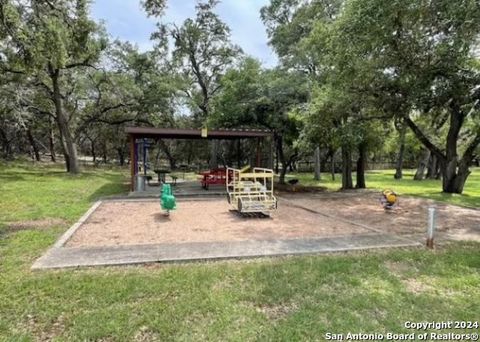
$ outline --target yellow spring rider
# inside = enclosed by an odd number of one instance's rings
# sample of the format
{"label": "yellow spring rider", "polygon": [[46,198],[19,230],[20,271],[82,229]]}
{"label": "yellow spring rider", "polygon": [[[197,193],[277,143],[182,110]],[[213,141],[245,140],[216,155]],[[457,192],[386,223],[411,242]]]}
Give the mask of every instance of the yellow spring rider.
{"label": "yellow spring rider", "polygon": [[393,209],[398,203],[398,195],[392,190],[387,189],[382,192],[382,196],[380,199],[380,201],[384,209]]}
{"label": "yellow spring rider", "polygon": [[228,202],[240,213],[266,213],[277,209],[277,200],[273,193],[273,185],[274,175],[273,170],[262,168],[254,168],[250,171],[250,166],[247,166],[242,169],[227,168],[226,177],[226,186]]}

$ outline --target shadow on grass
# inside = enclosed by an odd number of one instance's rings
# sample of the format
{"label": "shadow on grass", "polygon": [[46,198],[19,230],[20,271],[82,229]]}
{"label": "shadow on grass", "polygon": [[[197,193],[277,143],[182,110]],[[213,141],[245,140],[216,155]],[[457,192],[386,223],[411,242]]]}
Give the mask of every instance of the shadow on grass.
{"label": "shadow on grass", "polygon": [[1,173],[0,176],[0,183],[7,183],[12,182],[25,181],[26,179],[25,177],[18,174],[12,173]]}
{"label": "shadow on grass", "polygon": [[0,247],[2,246],[2,242],[5,242],[5,239],[7,235],[7,229],[5,225],[4,227],[4,225],[0,223]]}
{"label": "shadow on grass", "polygon": [[88,200],[93,202],[98,200],[104,197],[115,195],[126,195],[128,192],[128,184],[126,183],[120,183],[118,182],[118,178],[116,178],[117,182],[110,182],[105,184],[99,188],[93,193],[88,197]]}
{"label": "shadow on grass", "polygon": [[479,200],[478,196],[474,196],[465,193],[461,194],[454,194],[435,191],[426,191],[421,194],[417,193],[413,193],[405,192],[403,195],[411,197],[418,197],[428,199],[447,204],[459,206],[479,210],[478,205]]}

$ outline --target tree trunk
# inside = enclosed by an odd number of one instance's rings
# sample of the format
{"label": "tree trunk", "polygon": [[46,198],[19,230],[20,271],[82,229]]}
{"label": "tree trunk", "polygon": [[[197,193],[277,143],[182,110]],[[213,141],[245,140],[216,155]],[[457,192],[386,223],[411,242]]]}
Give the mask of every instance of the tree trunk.
{"label": "tree trunk", "polygon": [[450,122],[445,149],[445,154],[433,144],[428,139],[412,120],[406,117],[406,122],[422,143],[431,150],[432,154],[435,154],[440,164],[442,179],[442,186],[443,192],[450,193],[462,193],[464,185],[470,173],[469,166],[473,159],[475,150],[480,145],[480,133],[469,143],[459,163],[457,149],[459,134],[465,119],[469,114],[462,112],[461,108],[454,98],[450,100]]}
{"label": "tree trunk", "polygon": [[120,166],[124,166],[125,164],[125,156],[124,149],[122,148],[117,148],[117,150],[119,161]]}
{"label": "tree trunk", "polygon": [[192,141],[188,141],[190,142],[187,142],[188,146],[187,163],[188,166],[190,166],[192,162],[194,152],[193,150],[193,146],[194,146]]}
{"label": "tree trunk", "polygon": [[67,118],[64,111],[62,97],[60,89],[59,79],[60,75],[60,71],[58,69],[54,71],[52,69],[50,75],[51,76],[53,88],[53,98],[55,106],[56,117],[56,121],[63,140],[66,160],[65,159],[66,167],[67,171],[72,174],[78,174],[80,170],[79,168],[76,145],[72,136]]}
{"label": "tree trunk", "polygon": [[283,165],[280,171],[279,182],[281,184],[286,184],[285,180],[288,169],[289,168],[285,165],[284,167]]}
{"label": "tree trunk", "polygon": [[239,138],[236,142],[236,150],[237,164],[237,168],[240,169],[242,168],[242,158],[243,160],[241,145],[241,141]]}
{"label": "tree trunk", "polygon": [[41,160],[40,154],[39,151],[38,146],[34,138],[30,128],[27,128],[26,133],[28,139],[33,151],[34,155],[36,161],[40,162]]}
{"label": "tree trunk", "polygon": [[219,144],[219,140],[213,140],[211,143],[210,155],[209,164],[209,168],[212,169],[218,168],[218,154]]}
{"label": "tree trunk", "polygon": [[342,147],[341,151],[342,153],[342,188],[343,190],[348,189],[353,189],[352,171],[351,158],[351,152],[349,147]]}
{"label": "tree trunk", "polygon": [[332,150],[331,157],[331,163],[330,167],[331,177],[332,181],[335,181],[335,157],[336,151]]}
{"label": "tree trunk", "polygon": [[279,157],[278,146],[275,150],[276,157],[275,160],[275,173],[278,174],[279,172]]}
{"label": "tree trunk", "polygon": [[105,141],[102,147],[102,159],[104,164],[107,164],[108,160],[107,149],[107,145]]}
{"label": "tree trunk", "polygon": [[64,157],[65,164],[67,172],[70,172],[70,160],[65,142],[61,131],[59,131],[60,144],[61,144]]}
{"label": "tree trunk", "polygon": [[93,141],[94,140],[89,139],[90,141],[91,153],[93,161],[94,167],[96,163],[96,152],[95,145]]}
{"label": "tree trunk", "polygon": [[318,181],[321,180],[321,164],[320,147],[317,146],[315,149],[314,156],[314,160],[315,164],[314,169],[314,180]]}
{"label": "tree trunk", "polygon": [[168,157],[170,168],[171,170],[175,170],[176,168],[176,159],[171,155],[169,156]]}
{"label": "tree trunk", "polygon": [[55,137],[53,127],[52,128],[53,124],[54,123],[50,122],[49,133],[49,147],[51,159],[52,162],[56,162],[55,142]]}
{"label": "tree trunk", "polygon": [[426,179],[439,179],[440,175],[440,169],[438,159],[438,157],[433,154],[431,154],[428,163],[427,170]]}
{"label": "tree trunk", "polygon": [[451,108],[452,112],[450,118],[450,124],[449,131],[447,135],[447,141],[445,159],[440,161],[440,165],[442,170],[442,184],[443,192],[448,193],[456,193],[461,194],[463,190],[466,181],[470,173],[469,166],[474,157],[476,148],[480,143],[480,132],[467,147],[460,161],[457,154],[457,147],[459,134],[464,121],[466,117],[457,104],[452,101]]}
{"label": "tree trunk", "polygon": [[[463,191],[464,185],[470,173],[469,168],[469,164],[473,157],[473,153],[475,149],[475,144],[468,146],[461,161],[459,162],[457,151],[458,139],[465,117],[457,103],[452,101],[450,105],[451,113],[449,130],[447,136],[445,159],[441,161],[442,176],[442,188],[444,193],[456,193],[461,194]],[[479,135],[474,141],[478,144]]]}
{"label": "tree trunk", "polygon": [[11,157],[13,157],[11,140],[9,138],[8,140],[7,132],[3,131],[5,130],[0,129],[0,137],[2,142],[2,146],[3,154],[5,159],[11,159]]}
{"label": "tree trunk", "polygon": [[283,137],[281,136],[277,136],[277,143],[278,159],[282,166],[280,173],[279,182],[281,184],[285,184],[285,178],[288,168],[288,166],[286,162],[284,153],[283,148]]}
{"label": "tree trunk", "polygon": [[362,189],[366,188],[365,175],[366,164],[367,154],[367,145],[365,142],[361,142],[358,147],[359,157],[357,161],[356,185],[356,188]]}
{"label": "tree trunk", "polygon": [[399,140],[400,147],[399,148],[398,157],[397,155],[396,171],[394,177],[396,179],[402,179],[403,177],[403,165],[405,146],[406,131],[407,127],[404,123],[400,128],[399,133],[400,133]]}
{"label": "tree trunk", "polygon": [[460,163],[460,165],[457,170],[457,160],[452,160],[447,166],[443,168],[442,176],[443,182],[442,181],[443,192],[448,193],[453,193],[462,194],[466,180],[471,172],[467,164]]}
{"label": "tree trunk", "polygon": [[428,161],[430,157],[430,152],[428,149],[424,149],[424,150],[420,159],[419,162],[416,173],[415,174],[413,179],[416,180],[423,180],[424,178],[425,170],[428,163]]}
{"label": "tree trunk", "polygon": [[173,156],[168,145],[162,140],[157,141],[159,142],[160,149],[164,152],[168,160],[169,160],[170,168],[172,170],[176,169],[176,160]]}

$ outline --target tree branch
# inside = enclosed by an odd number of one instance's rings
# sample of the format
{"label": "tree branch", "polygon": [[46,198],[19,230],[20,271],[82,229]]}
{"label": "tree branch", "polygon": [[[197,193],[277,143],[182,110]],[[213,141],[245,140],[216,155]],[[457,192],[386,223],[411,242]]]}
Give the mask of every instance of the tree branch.
{"label": "tree branch", "polygon": [[3,68],[2,66],[2,70],[5,72],[16,74],[18,74],[25,75],[26,73],[24,71],[11,69],[9,68]]}
{"label": "tree branch", "polygon": [[405,122],[408,126],[414,133],[423,145],[427,148],[434,154],[442,161],[443,161],[447,158],[446,157],[437,146],[433,144],[420,128],[414,123],[408,115],[404,117],[405,121]]}
{"label": "tree branch", "polygon": [[480,131],[476,136],[470,143],[465,151],[461,160],[461,163],[463,163],[467,165],[472,161],[476,149],[480,144]]}
{"label": "tree branch", "polygon": [[96,69],[94,65],[90,64],[91,55],[84,60],[84,61],[68,64],[63,68],[65,69],[69,69],[81,66],[89,67],[94,68]]}

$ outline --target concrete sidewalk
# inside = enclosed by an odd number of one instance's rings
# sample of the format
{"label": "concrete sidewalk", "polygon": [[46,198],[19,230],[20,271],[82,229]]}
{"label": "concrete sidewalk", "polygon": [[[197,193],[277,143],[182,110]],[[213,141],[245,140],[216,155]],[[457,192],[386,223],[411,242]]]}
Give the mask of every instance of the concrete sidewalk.
{"label": "concrete sidewalk", "polygon": [[186,262],[190,261],[262,257],[273,256],[310,254],[379,248],[420,246],[420,243],[399,236],[383,234],[367,234],[360,235],[325,238],[278,240],[261,240],[226,242],[213,242],[166,244],[132,245],[110,247],[95,247],[69,248],[56,245],[34,263],[31,269],[44,269],[89,266],[102,266],[140,264],[158,262]]}

